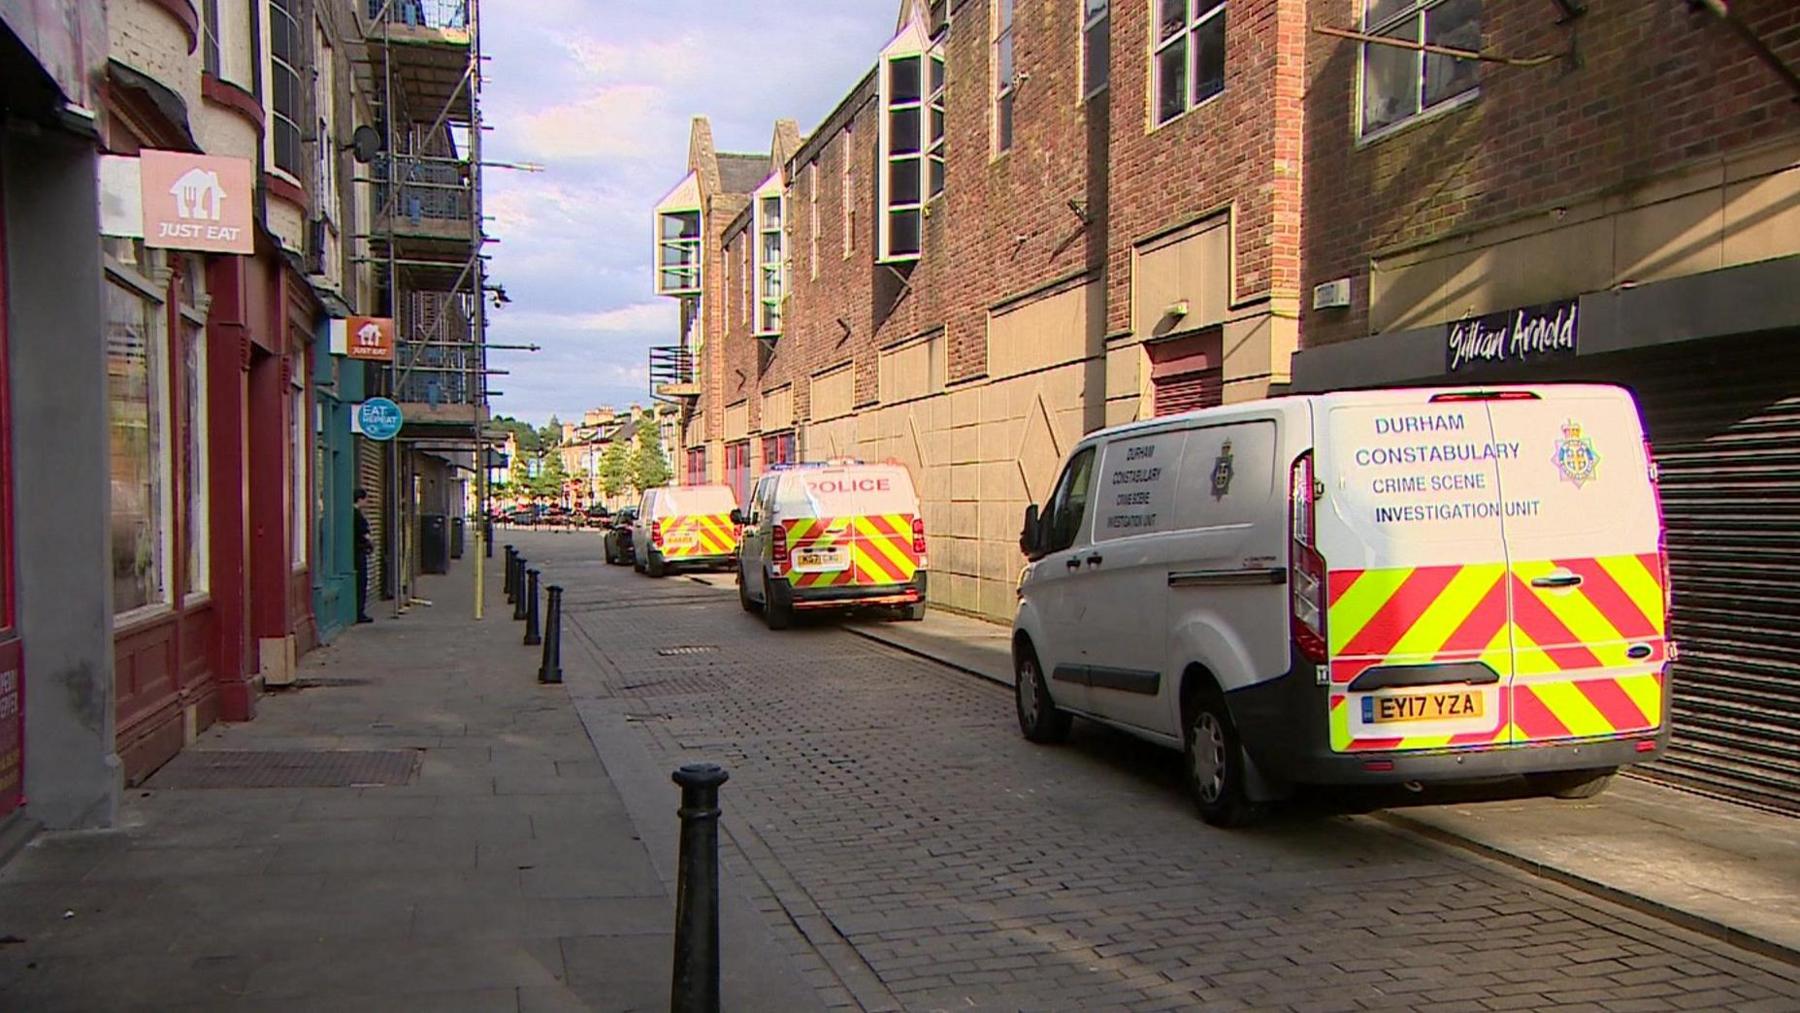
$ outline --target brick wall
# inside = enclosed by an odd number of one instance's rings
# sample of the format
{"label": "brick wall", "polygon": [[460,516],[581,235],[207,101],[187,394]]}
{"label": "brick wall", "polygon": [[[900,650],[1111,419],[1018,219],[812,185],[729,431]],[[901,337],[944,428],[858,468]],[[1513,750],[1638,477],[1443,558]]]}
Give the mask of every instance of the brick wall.
{"label": "brick wall", "polygon": [[[1484,49],[1509,56],[1574,53],[1535,69],[1486,64],[1479,71],[1479,96],[1467,104],[1361,144],[1356,139],[1359,44],[1314,33],[1306,42],[1305,283],[1352,277],[1354,305],[1346,310],[1303,311],[1304,343],[1317,346],[1370,333],[1369,261],[1382,254],[1537,217],[1556,220],[1573,200],[1628,193],[1665,173],[1800,130],[1800,106],[1786,86],[1723,23],[1676,0],[1589,3],[1587,15],[1559,25],[1554,7],[1538,0],[1484,0],[1480,35]],[[1800,62],[1800,5],[1790,0],[1736,0],[1730,8],[1793,64]],[[1350,28],[1358,15],[1356,0],[1313,0],[1310,14],[1319,23]]]}

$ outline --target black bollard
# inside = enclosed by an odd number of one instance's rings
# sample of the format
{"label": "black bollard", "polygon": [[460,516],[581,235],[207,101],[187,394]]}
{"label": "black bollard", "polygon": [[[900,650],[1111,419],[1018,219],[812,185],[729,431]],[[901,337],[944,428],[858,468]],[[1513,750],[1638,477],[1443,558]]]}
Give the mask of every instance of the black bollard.
{"label": "black bollard", "polygon": [[492,519],[484,519],[482,523],[484,551],[485,558],[492,558],[493,539],[494,531],[494,525]]}
{"label": "black bollard", "polygon": [[536,569],[529,569],[528,574],[526,626],[522,643],[526,646],[535,646],[541,643],[539,620],[539,580],[540,572]]}
{"label": "black bollard", "polygon": [[729,772],[715,763],[685,764],[673,773],[673,781],[681,787],[680,832],[671,1008],[672,1013],[716,1013],[720,1008],[720,988],[718,914],[718,787],[728,780]]}
{"label": "black bollard", "polygon": [[509,544],[505,546],[503,580],[503,590],[509,604],[513,599],[514,587],[513,589],[515,549],[513,545]]}
{"label": "black bollard", "polygon": [[562,621],[562,587],[551,585],[546,588],[547,600],[543,639],[543,649],[538,678],[540,683],[558,684],[563,681],[560,663],[560,637]]}
{"label": "black bollard", "polygon": [[526,586],[528,563],[525,557],[519,556],[515,563],[515,576],[514,581],[515,593],[513,619],[521,621],[527,619]]}

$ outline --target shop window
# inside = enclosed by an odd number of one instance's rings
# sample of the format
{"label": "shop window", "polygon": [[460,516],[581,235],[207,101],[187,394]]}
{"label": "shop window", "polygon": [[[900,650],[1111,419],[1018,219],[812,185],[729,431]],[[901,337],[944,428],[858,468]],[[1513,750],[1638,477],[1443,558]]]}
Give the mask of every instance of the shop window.
{"label": "shop window", "polygon": [[1225,56],[1226,4],[1215,0],[1157,0],[1157,19],[1153,57],[1153,72],[1155,88],[1154,119],[1158,125],[1169,122],[1223,91],[1225,82]]}
{"label": "shop window", "polygon": [[1084,99],[1090,99],[1108,87],[1110,70],[1110,0],[1085,0],[1083,8],[1082,37],[1082,91]]}
{"label": "shop window", "polygon": [[168,392],[161,305],[145,295],[146,289],[131,283],[142,279],[108,278],[104,299],[107,375],[111,501],[110,533],[114,613],[124,615],[168,604],[166,563],[169,557]]}
{"label": "shop window", "polygon": [[[1478,86],[1478,61],[1377,43],[1362,43],[1360,60],[1362,99],[1360,132],[1365,135],[1381,131],[1433,110],[1474,97]],[[1362,25],[1366,34],[1414,43],[1474,51],[1481,45],[1480,0],[1363,0]]]}
{"label": "shop window", "polygon": [[667,295],[698,295],[701,291],[701,212],[696,208],[658,212],[657,293]]}
{"label": "shop window", "polygon": [[[757,318],[755,332],[758,336],[777,336],[782,330],[781,318],[785,271],[783,242],[784,199],[778,173],[768,179],[756,193],[753,226],[756,242]],[[812,244],[816,252],[816,236]]]}
{"label": "shop window", "polygon": [[206,336],[203,324],[187,316],[189,309],[183,307],[182,376],[183,381],[182,418],[185,464],[183,494],[184,513],[182,530],[185,541],[185,588],[188,595],[203,595],[209,590],[210,572],[209,541],[209,482],[206,362]]}
{"label": "shop window", "polygon": [[293,12],[294,0],[269,0],[268,10],[270,81],[270,128],[271,158],[274,166],[298,180],[301,173],[301,132],[298,124],[301,117],[302,95],[298,68],[304,64],[300,34]]}
{"label": "shop window", "polygon": [[1010,150],[1013,143],[1013,126],[1014,100],[1018,78],[1015,65],[1014,40],[1014,0],[996,0],[994,7],[993,41],[994,95],[992,111],[993,145],[996,154]]}

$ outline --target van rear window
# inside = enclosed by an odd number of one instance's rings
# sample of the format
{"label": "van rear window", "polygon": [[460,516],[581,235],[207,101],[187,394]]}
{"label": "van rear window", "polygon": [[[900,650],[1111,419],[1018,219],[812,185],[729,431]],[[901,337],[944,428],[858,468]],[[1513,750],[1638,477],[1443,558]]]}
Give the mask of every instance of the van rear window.
{"label": "van rear window", "polygon": [[729,514],[737,505],[731,491],[722,485],[681,488],[668,488],[657,491],[655,510],[659,517]]}

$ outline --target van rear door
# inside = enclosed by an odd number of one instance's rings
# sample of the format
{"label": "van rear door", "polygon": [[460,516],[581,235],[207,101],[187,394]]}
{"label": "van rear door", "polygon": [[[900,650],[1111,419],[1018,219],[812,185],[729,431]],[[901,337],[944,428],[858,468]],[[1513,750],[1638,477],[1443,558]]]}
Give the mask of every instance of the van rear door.
{"label": "van rear door", "polygon": [[1661,525],[1655,486],[1636,406],[1624,389],[1569,385],[1510,390],[1487,401],[1497,438],[1519,446],[1520,452],[1499,461],[1504,528],[1510,564],[1514,658],[1510,740],[1516,743],[1625,735],[1660,727],[1663,709],[1662,669],[1666,656],[1664,595],[1660,554]]}
{"label": "van rear door", "polygon": [[1521,453],[1520,443],[1496,437],[1484,402],[1434,402],[1432,390],[1345,393],[1322,396],[1315,415],[1317,547],[1327,566],[1328,703],[1333,751],[1417,750],[1505,743],[1508,725],[1506,686],[1511,674],[1505,543],[1501,517],[1500,462]]}
{"label": "van rear door", "polygon": [[902,466],[868,465],[799,469],[791,488],[783,491],[792,501],[781,508],[783,532],[789,555],[789,575],[795,587],[886,586],[908,583],[926,563],[915,529],[920,507],[909,474]]}

